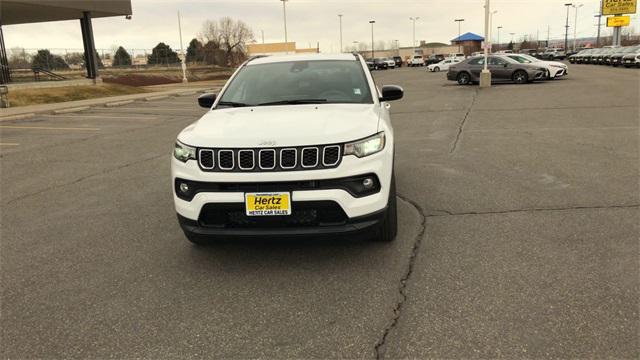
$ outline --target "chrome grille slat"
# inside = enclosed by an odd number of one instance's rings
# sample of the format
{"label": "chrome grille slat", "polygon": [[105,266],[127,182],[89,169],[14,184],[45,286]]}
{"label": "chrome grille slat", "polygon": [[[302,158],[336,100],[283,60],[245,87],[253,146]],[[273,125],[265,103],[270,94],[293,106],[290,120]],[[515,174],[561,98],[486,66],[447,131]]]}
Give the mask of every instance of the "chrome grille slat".
{"label": "chrome grille slat", "polygon": [[259,161],[259,168],[263,170],[271,170],[275,169],[276,165],[276,149],[261,149],[258,154]]}
{"label": "chrome grille slat", "polygon": [[221,170],[233,170],[235,164],[234,162],[234,158],[235,158],[233,150],[218,150],[218,165]]}
{"label": "chrome grille slat", "polygon": [[310,168],[317,167],[319,162],[319,149],[316,147],[307,147],[302,149],[301,154],[301,164],[303,168]]}
{"label": "chrome grille slat", "polygon": [[[294,148],[286,148],[280,150],[280,167],[285,170],[290,169],[294,169],[297,165],[297,150]],[[287,154],[291,154],[292,153],[294,155],[292,165],[286,165],[290,163],[285,164],[285,160],[283,160]]]}
{"label": "chrome grille slat", "polygon": [[201,149],[200,148],[198,157],[202,168],[209,170],[213,169],[215,166],[215,160],[214,151],[210,149]]}
{"label": "chrome grille slat", "polygon": [[328,167],[337,165],[340,160],[341,152],[341,146],[337,145],[327,146],[323,148],[322,162],[324,166]]}
{"label": "chrome grille slat", "polygon": [[238,153],[238,166],[241,170],[246,171],[253,170],[255,167],[255,155],[253,150],[239,150]]}

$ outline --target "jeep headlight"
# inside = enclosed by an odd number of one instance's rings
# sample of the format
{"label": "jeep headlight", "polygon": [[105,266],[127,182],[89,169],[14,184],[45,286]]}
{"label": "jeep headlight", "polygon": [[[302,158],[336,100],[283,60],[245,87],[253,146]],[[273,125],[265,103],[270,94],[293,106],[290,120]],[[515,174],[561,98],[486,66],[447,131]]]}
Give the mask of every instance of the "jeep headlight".
{"label": "jeep headlight", "polygon": [[182,162],[186,162],[189,160],[196,160],[196,149],[192,147],[186,145],[178,141],[176,141],[173,154],[176,159]]}
{"label": "jeep headlight", "polygon": [[383,150],[385,145],[385,135],[383,131],[377,134],[367,138],[350,143],[345,144],[344,151],[344,155],[354,155],[360,158],[368,156],[379,152]]}

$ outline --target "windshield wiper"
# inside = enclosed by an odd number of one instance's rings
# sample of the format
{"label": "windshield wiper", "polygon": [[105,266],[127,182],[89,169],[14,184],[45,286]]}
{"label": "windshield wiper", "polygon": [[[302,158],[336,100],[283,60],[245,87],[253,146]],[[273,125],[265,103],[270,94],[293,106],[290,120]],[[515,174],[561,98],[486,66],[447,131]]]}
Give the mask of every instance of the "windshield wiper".
{"label": "windshield wiper", "polygon": [[311,104],[326,103],[328,99],[297,99],[295,100],[283,100],[279,101],[269,102],[258,104],[258,106],[282,105],[308,104]]}
{"label": "windshield wiper", "polygon": [[224,106],[239,107],[245,107],[249,106],[248,104],[236,102],[226,101],[221,101],[216,105],[220,106]]}

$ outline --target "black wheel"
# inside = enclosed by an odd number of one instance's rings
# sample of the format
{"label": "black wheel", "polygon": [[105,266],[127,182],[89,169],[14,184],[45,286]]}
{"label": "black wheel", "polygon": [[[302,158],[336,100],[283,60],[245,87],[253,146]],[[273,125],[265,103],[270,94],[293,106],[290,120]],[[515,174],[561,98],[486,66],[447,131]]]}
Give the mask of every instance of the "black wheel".
{"label": "black wheel", "polygon": [[459,85],[466,85],[470,84],[471,80],[470,75],[466,72],[461,72],[457,77],[457,81]]}
{"label": "black wheel", "polygon": [[397,203],[395,181],[395,176],[396,175],[392,174],[389,197],[388,202],[388,206],[386,211],[382,222],[379,226],[375,239],[376,241],[383,242],[391,242],[395,240],[397,233]]}
{"label": "black wheel", "polygon": [[517,70],[513,75],[513,79],[514,83],[519,84],[524,84],[528,82],[528,75],[525,71],[521,70]]}
{"label": "black wheel", "polygon": [[438,67],[434,67],[434,72],[439,72],[440,70],[440,68]]}

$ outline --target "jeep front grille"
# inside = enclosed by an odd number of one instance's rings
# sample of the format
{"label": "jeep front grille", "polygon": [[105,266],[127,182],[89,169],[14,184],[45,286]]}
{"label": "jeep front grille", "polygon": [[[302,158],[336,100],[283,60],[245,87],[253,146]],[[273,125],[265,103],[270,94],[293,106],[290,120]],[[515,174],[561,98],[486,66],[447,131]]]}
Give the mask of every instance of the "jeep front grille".
{"label": "jeep front grille", "polygon": [[284,148],[212,149],[203,148],[198,149],[198,164],[203,171],[226,172],[253,172],[286,171],[315,170],[335,168],[339,165],[342,159],[342,145],[325,145],[321,146],[297,147]]}

